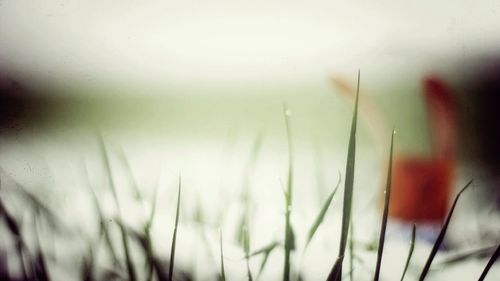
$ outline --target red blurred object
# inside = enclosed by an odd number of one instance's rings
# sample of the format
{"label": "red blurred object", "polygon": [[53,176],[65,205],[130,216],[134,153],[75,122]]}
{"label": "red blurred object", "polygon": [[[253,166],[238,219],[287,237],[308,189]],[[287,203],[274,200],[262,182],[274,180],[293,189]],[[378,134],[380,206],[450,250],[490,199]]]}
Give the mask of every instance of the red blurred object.
{"label": "red blurred object", "polygon": [[434,222],[444,220],[447,212],[454,175],[455,165],[456,135],[456,103],[448,86],[440,79],[436,77],[426,77],[424,81],[424,91],[427,110],[432,132],[432,143],[433,153],[430,158],[416,157],[395,156],[393,164],[392,189],[389,216],[405,221],[414,222]]}

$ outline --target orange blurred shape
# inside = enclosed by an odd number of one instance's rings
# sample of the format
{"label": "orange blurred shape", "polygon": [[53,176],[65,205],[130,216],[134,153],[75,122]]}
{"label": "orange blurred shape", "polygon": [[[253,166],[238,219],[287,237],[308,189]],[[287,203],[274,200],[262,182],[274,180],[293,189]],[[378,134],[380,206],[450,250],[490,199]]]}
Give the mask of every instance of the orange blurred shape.
{"label": "orange blurred shape", "polygon": [[447,212],[454,175],[455,165],[456,121],[456,105],[450,90],[444,82],[437,77],[431,76],[424,79],[424,93],[431,131],[433,153],[431,157],[405,156],[398,155],[394,157],[393,167],[391,201],[389,212],[390,217],[410,222],[432,222],[444,220]]}

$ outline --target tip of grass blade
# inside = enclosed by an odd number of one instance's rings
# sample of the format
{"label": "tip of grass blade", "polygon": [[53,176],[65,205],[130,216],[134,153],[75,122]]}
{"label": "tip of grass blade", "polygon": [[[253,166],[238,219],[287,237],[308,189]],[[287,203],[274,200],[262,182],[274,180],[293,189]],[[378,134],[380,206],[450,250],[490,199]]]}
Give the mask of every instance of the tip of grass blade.
{"label": "tip of grass blade", "polygon": [[317,230],[323,221],[326,214],[337,191],[341,181],[341,176],[339,170],[339,176],[338,181],[335,187],[332,191],[323,205],[314,222],[310,228],[308,232],[306,243],[304,248],[306,249],[314,236]]}

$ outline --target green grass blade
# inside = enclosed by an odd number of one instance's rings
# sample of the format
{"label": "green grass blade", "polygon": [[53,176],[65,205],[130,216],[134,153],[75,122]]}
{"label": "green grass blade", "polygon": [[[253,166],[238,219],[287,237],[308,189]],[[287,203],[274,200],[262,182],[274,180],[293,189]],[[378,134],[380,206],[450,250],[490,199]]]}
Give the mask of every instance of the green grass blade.
{"label": "green grass blade", "polygon": [[352,215],[351,218],[350,226],[349,245],[349,277],[351,281],[355,280],[354,279],[354,255],[355,257],[354,250],[354,226],[352,218]]}
{"label": "green grass blade", "polygon": [[417,225],[413,224],[412,229],[411,239],[410,242],[410,246],[404,269],[401,277],[400,281],[403,281],[410,263],[411,258],[414,250],[416,233],[416,226]]}
{"label": "green grass blade", "polygon": [[250,268],[250,239],[249,235],[248,228],[245,228],[244,235],[243,244],[245,255],[246,265],[247,269],[247,273],[248,281],[252,281],[253,279]]}
{"label": "green grass blade", "polygon": [[327,279],[329,281],[340,281],[342,277],[342,273],[343,257],[344,257],[351,218],[352,205],[353,197],[354,175],[355,163],[356,141],[357,121],[360,78],[360,73],[358,70],[357,90],[352,121],[349,141],[346,168],[346,175],[344,191],[342,222],[340,243],[338,257]]}
{"label": "green grass blade", "polygon": [[479,281],[483,281],[488,273],[490,269],[500,255],[500,243],[489,260],[480,277],[478,280]]}
{"label": "green grass blade", "polygon": [[472,184],[472,180],[470,180],[460,191],[456,196],[454,200],[453,204],[448,214],[446,219],[436,240],[429,256],[419,278],[419,281],[420,281],[424,280],[429,270],[433,260],[443,240],[456,205],[462,193]]}
{"label": "green grass blade", "polygon": [[224,258],[223,245],[222,232],[220,229],[219,233],[220,251],[220,261],[221,279],[219,280],[223,281],[227,280],[226,279],[224,263]]}
{"label": "green grass blade", "polygon": [[334,189],[333,190],[329,195],[327,199],[324,203],[322,208],[321,209],[314,222],[310,228],[308,232],[305,248],[308,246],[315,234],[317,230],[323,221],[326,214],[337,191],[341,181],[341,176],[339,171],[339,178],[337,183]]}
{"label": "green grass blade", "polygon": [[175,256],[176,240],[178,225],[180,209],[181,188],[181,178],[179,174],[178,196],[177,199],[176,215],[173,236],[172,241],[170,257],[169,272],[169,281],[172,281],[173,275],[174,262]]}
{"label": "green grass blade", "polygon": [[284,258],[283,281],[290,281],[290,262],[291,252],[294,247],[294,242],[293,231],[291,225],[292,198],[293,176],[293,162],[292,145],[292,141],[290,127],[290,111],[285,104],[283,107],[286,129],[288,145],[288,156],[289,158],[288,165],[287,188],[285,194],[285,226],[284,249],[285,253]]}
{"label": "green grass blade", "polygon": [[134,281],[137,280],[135,267],[131,255],[128,241],[128,237],[124,226],[122,221],[119,219],[116,221],[120,222],[118,224],[121,234],[123,250],[124,250],[126,264],[128,276],[130,281]]}
{"label": "green grass blade", "polygon": [[[101,154],[102,160],[103,160],[108,177],[108,185],[112,193],[114,200],[118,216],[119,221],[124,222],[121,213],[121,209],[115,184],[108,155],[107,153],[102,134],[99,134],[99,146]],[[128,240],[128,237],[122,223],[118,225],[121,233],[122,246],[125,254],[125,259],[129,280],[133,281],[137,280],[135,267],[130,252]]]}
{"label": "green grass blade", "polygon": [[250,253],[250,257],[258,256],[259,255],[264,254],[273,250],[278,246],[280,245],[280,243],[276,241],[273,242],[256,250]]}
{"label": "green grass blade", "polygon": [[379,240],[376,267],[374,277],[374,281],[378,281],[380,276],[380,271],[385,241],[385,236],[387,224],[388,215],[390,199],[391,191],[392,169],[394,139],[395,131],[393,130],[391,138],[389,160],[387,176],[387,180],[386,187],[384,191],[385,198],[384,203],[384,207]]}
{"label": "green grass blade", "polygon": [[95,192],[90,183],[87,167],[83,163],[83,170],[84,174],[85,184],[92,198],[93,203],[96,211],[96,215],[99,222],[99,228],[100,236],[104,236],[104,241],[106,245],[109,255],[113,263],[113,265],[117,266],[119,265],[119,261],[114,248],[108,226],[108,221],[105,217],[103,212],[99,201]]}
{"label": "green grass blade", "polygon": [[6,226],[12,237],[15,242],[16,253],[18,257],[20,266],[22,271],[23,277],[25,280],[29,280],[30,276],[29,277],[27,266],[25,265],[25,261],[24,252],[27,251],[26,245],[24,239],[22,235],[20,226],[14,217],[6,208],[0,197],[0,217],[3,217]]}
{"label": "green grass blade", "polygon": [[101,157],[105,167],[108,177],[107,176],[108,182],[108,186],[112,193],[115,204],[118,213],[119,215],[121,211],[117,193],[115,186],[114,180],[112,174],[110,161],[107,152],[102,134],[101,132],[98,136],[98,143]]}

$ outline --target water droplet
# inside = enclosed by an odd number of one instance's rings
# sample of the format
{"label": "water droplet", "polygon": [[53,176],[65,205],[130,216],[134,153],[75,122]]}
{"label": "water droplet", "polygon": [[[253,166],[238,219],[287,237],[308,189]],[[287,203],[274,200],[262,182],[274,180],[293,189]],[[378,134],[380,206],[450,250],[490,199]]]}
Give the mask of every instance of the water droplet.
{"label": "water droplet", "polygon": [[286,109],[285,111],[285,115],[287,116],[291,116],[291,110],[290,109]]}

